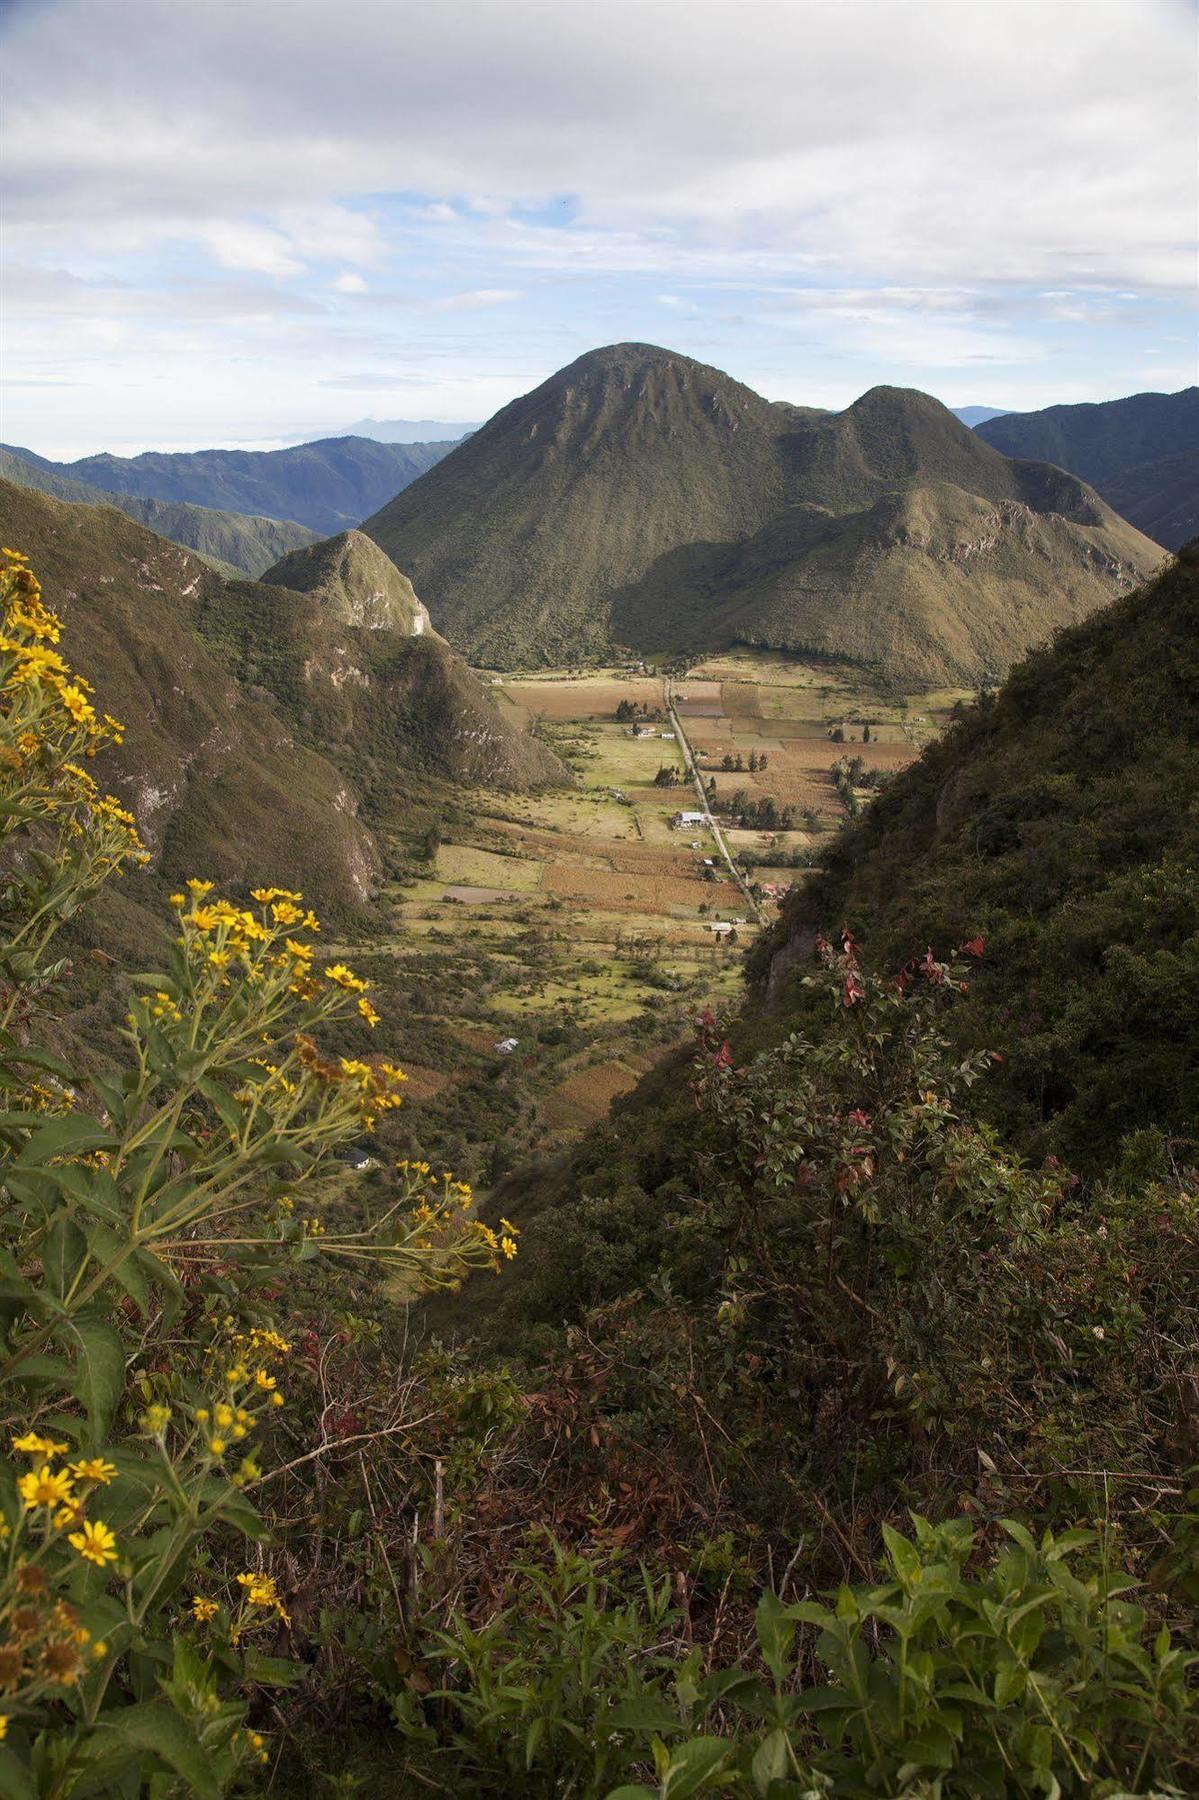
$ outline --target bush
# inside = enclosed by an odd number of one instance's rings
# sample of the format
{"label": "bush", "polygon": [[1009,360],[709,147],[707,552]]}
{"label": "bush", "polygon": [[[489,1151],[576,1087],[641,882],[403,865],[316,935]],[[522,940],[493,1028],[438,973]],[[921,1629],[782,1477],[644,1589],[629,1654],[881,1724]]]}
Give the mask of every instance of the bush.
{"label": "bush", "polygon": [[[219,897],[200,879],[172,898],[177,930],[162,972],[136,978],[120,1066],[87,1076],[45,1047],[45,1021],[65,966],[50,959],[54,936],[108,877],[145,859],[131,816],[100,791],[83,765],[120,734],[54,649],[61,630],[22,559],[9,551],[0,584],[0,796],[6,879],[0,898],[0,1069],[4,1244],[0,1254],[0,1396],[17,1429],[0,1475],[0,1789],[13,1795],[154,1791],[216,1796],[265,1751],[237,1691],[244,1680],[287,1681],[290,1669],[260,1652],[265,1633],[288,1619],[285,1601],[260,1558],[184,1599],[203,1548],[264,1536],[252,1496],[264,1477],[261,1446],[284,1398],[279,1372],[290,1347],[251,1297],[267,1271],[325,1256],[385,1266],[414,1286],[456,1282],[470,1266],[497,1262],[498,1237],[468,1216],[469,1190],[432,1181],[427,1165],[405,1165],[374,1216],[333,1231],[292,1199],[338,1149],[399,1103],[403,1073],[378,1059],[329,1056],[318,1039],[351,1019],[364,1031],[376,1021],[365,983],[337,960],[318,972],[313,941],[320,925],[294,892],[258,889],[249,908]],[[187,1306],[191,1323],[178,1357],[163,1367],[155,1344]]]}

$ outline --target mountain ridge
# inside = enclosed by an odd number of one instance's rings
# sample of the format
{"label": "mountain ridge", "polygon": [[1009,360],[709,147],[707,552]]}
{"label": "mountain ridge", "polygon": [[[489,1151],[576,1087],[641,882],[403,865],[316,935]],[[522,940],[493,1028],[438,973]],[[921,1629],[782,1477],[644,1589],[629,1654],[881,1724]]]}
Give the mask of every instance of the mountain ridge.
{"label": "mountain ridge", "polygon": [[[875,387],[839,414],[767,400],[720,371],[657,346],[619,343],[588,353],[512,403],[362,525],[394,559],[410,570],[445,634],[475,661],[507,667],[609,657],[618,646],[648,654],[719,649],[737,641],[841,655],[888,680],[924,685],[989,680],[1033,642],[1147,575],[1159,553],[1076,478],[1045,465],[1007,459],[934,399],[915,390]],[[920,545],[905,541],[884,501],[914,488],[934,497],[955,493]],[[963,631],[969,618],[992,615],[999,621],[979,655],[968,655]],[[923,616],[918,654],[895,618],[914,592]],[[1020,544],[1004,530],[1003,508],[1043,521]],[[1070,575],[1060,602],[1046,562],[1065,548]],[[838,613],[852,596],[857,623],[842,631]],[[816,595],[824,610],[818,633],[811,628]],[[993,512],[980,527],[978,502]],[[960,514],[969,529],[947,531]]]}
{"label": "mountain ridge", "polygon": [[103,490],[145,500],[179,502],[298,523],[324,536],[354,526],[438,461],[450,444],[388,444],[364,437],[341,436],[268,451],[213,449],[191,452],[145,452],[129,459],[102,453],[62,464],[5,445],[34,466]]}
{"label": "mountain ridge", "polygon": [[1155,541],[1174,551],[1199,532],[1199,385],[1172,394],[1149,391],[1111,401],[1056,406],[1029,413],[1011,413],[978,425],[978,435],[1005,454],[1040,459],[1068,470],[1094,486],[1113,508]]}

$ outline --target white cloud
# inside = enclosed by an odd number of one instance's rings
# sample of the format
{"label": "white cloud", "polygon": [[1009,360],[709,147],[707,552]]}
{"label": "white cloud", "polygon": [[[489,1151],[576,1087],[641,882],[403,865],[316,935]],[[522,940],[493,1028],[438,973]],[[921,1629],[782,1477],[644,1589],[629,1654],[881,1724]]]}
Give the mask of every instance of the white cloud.
{"label": "white cloud", "polygon": [[368,291],[368,284],[362,276],[352,272],[343,272],[331,283],[334,291],[344,294],[354,295],[363,294]]}

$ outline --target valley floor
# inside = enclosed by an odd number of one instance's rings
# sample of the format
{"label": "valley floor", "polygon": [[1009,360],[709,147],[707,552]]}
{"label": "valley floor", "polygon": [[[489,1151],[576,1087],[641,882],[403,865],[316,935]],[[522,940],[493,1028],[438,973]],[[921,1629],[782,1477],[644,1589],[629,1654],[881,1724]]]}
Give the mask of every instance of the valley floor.
{"label": "valley floor", "polygon": [[[818,861],[846,813],[830,771],[840,756],[859,756],[867,770],[900,768],[944,725],[957,692],[881,697],[851,669],[807,664],[767,653],[738,652],[698,664],[671,682],[671,697],[705,783],[714,780],[716,809],[737,792],[794,809],[792,829],[765,831],[724,827],[734,858],[750,858],[756,908],[731,879],[706,825],[674,826],[675,815],[699,809],[658,675],[619,669],[483,678],[513,719],[536,730],[574,770],[575,787],[536,795],[479,794],[388,892],[395,932],[370,946],[370,975],[401,1002],[388,1012],[405,1022],[393,1049],[410,1075],[403,1124],[412,1141],[485,1186],[524,1154],[555,1152],[597,1120],[691,1024],[702,1007],[731,1004],[739,989],[741,957],[761,923],[770,923],[788,886]],[[636,722],[615,718],[621,703],[639,709]],[[676,785],[654,783],[663,769],[675,771]],[[767,765],[749,772],[750,754]]]}

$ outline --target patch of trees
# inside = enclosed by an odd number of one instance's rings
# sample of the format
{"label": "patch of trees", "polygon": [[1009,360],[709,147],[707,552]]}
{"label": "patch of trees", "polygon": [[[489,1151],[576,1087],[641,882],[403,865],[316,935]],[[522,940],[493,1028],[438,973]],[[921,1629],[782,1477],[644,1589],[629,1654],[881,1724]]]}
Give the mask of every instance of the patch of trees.
{"label": "patch of trees", "polygon": [[725,772],[745,772],[747,767],[749,772],[757,772],[767,767],[768,759],[766,753],[751,751],[747,766],[741,753],[724,753],[720,767]]}
{"label": "patch of trees", "polygon": [[755,796],[742,789],[738,789],[719,799],[718,806],[721,813],[734,818],[741,829],[757,829],[767,831],[788,830],[794,828],[795,808],[789,805],[780,807],[772,796]]}

